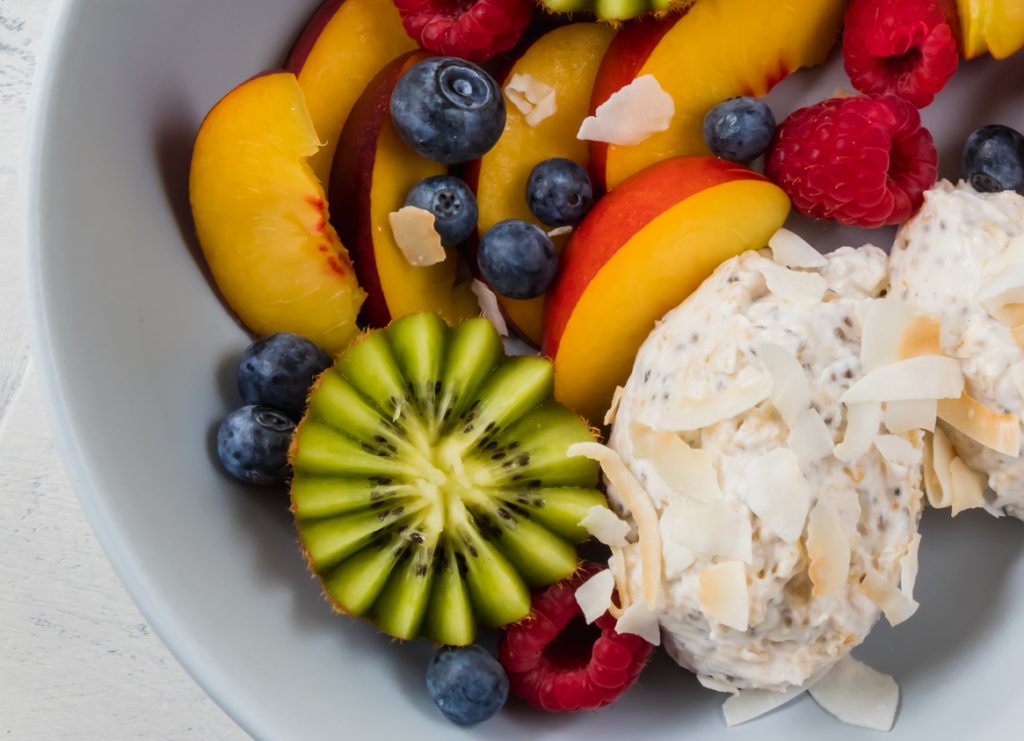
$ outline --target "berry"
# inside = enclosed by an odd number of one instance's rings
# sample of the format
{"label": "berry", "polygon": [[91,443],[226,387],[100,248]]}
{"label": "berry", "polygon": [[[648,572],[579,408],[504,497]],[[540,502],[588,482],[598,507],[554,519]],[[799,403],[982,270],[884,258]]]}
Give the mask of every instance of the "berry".
{"label": "berry", "polygon": [[531,19],[534,6],[532,0],[392,0],[399,11],[406,33],[424,48],[433,52],[483,63],[497,54],[511,49],[523,35]]}
{"label": "berry", "polygon": [[504,99],[497,83],[488,73],[473,63],[451,57],[435,57],[423,61],[411,67],[400,79],[393,91],[390,101],[390,114],[396,131],[407,144],[424,157],[446,164],[458,164],[479,158],[494,146],[504,129],[506,118]]}
{"label": "berry", "polygon": [[267,406],[247,405],[229,414],[220,425],[217,436],[217,454],[225,469],[237,478],[248,483],[264,485],[285,482],[289,476],[288,450],[295,427],[295,422],[282,413]]}
{"label": "berry", "polygon": [[453,176],[432,176],[419,182],[409,192],[403,205],[417,207],[431,212],[435,218],[435,228],[441,238],[442,244],[447,247],[453,247],[465,241],[475,230],[478,217],[478,206],[473,192],[463,181]]}
{"label": "berry", "polygon": [[500,644],[499,659],[509,675],[510,692],[537,707],[552,712],[596,709],[611,704],[635,682],[651,654],[652,646],[637,635],[615,633],[616,620],[607,612],[588,627],[575,598],[575,590],[599,569],[590,565],[571,578],[551,587],[534,597],[531,618],[508,628]]}
{"label": "berry", "polygon": [[555,227],[574,225],[578,224],[589,210],[593,202],[593,190],[590,178],[585,169],[571,160],[564,158],[551,158],[540,163],[533,168],[528,179],[526,190],[526,196],[529,207],[534,216],[544,224]]}
{"label": "berry", "polygon": [[282,332],[263,337],[249,346],[241,357],[237,371],[237,383],[240,394],[246,403],[270,406],[299,419],[304,411],[309,390],[317,376],[331,366],[331,357],[316,344],[298,335]]}
{"label": "berry", "polygon": [[740,163],[749,163],[764,153],[769,147],[776,125],[773,113],[763,101],[750,97],[736,97],[718,104],[705,115],[702,126],[704,140],[713,154],[727,160]]}
{"label": "berry", "polygon": [[843,42],[844,67],[854,86],[861,92],[898,95],[919,108],[927,106],[953,75],[958,66],[957,17],[952,0],[853,0],[846,14]]}
{"label": "berry", "polygon": [[503,707],[507,699],[509,688],[508,678],[501,664],[487,651],[477,645],[458,648],[442,648],[432,658],[426,671],[426,685],[431,698],[447,718],[460,725],[471,725],[487,720]]}
{"label": "berry", "polygon": [[967,140],[963,153],[963,168],[965,177],[974,189],[980,192],[996,192],[1006,190],[1024,191],[1024,136],[1012,128],[1000,125],[987,125],[973,132]]}
{"label": "berry", "polygon": [[510,219],[498,223],[486,232],[478,247],[478,266],[484,278],[497,293],[512,299],[529,299],[543,294],[553,282],[558,269],[558,258],[551,240],[543,230],[522,220]]}
{"label": "berry", "polygon": [[872,228],[904,222],[923,203],[923,192],[936,181],[937,155],[931,135],[921,124],[919,113],[909,102],[892,95],[860,95],[833,99],[794,111],[778,128],[766,164],[765,173],[788,194],[798,212],[821,219],[832,219],[843,224]]}

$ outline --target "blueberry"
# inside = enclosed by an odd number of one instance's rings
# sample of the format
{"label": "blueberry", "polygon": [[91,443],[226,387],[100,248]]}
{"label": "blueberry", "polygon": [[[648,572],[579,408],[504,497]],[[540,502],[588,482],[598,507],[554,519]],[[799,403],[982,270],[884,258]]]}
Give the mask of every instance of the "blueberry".
{"label": "blueberry", "polygon": [[724,159],[740,163],[749,163],[765,152],[770,145],[776,125],[773,113],[765,103],[758,99],[750,97],[736,97],[718,104],[705,115],[702,126],[704,140],[713,154]]}
{"label": "blueberry", "polygon": [[442,244],[447,247],[453,247],[465,241],[476,228],[478,216],[478,206],[474,195],[468,186],[461,180],[453,176],[444,175],[427,178],[419,182],[409,192],[403,205],[417,207],[431,212],[435,217],[435,228],[441,238]]}
{"label": "blueberry", "polygon": [[390,102],[391,119],[398,134],[408,145],[424,157],[446,164],[462,163],[479,158],[494,146],[505,128],[506,110],[502,94],[496,81],[479,66],[464,60],[451,57],[433,57],[412,66],[401,78],[393,90]]}
{"label": "blueberry", "polygon": [[578,224],[589,210],[593,202],[593,191],[591,181],[585,169],[571,160],[563,158],[553,158],[544,161],[535,166],[528,179],[526,190],[526,196],[529,207],[534,216],[543,223],[555,227]]}
{"label": "blueberry", "polygon": [[545,232],[538,227],[521,220],[512,219],[499,222],[486,232],[480,243],[478,251],[478,266],[485,279],[496,293],[515,299],[527,299],[541,295],[550,287],[557,273],[558,259],[552,242]]}
{"label": "blueberry", "polygon": [[988,125],[974,131],[967,140],[963,154],[963,168],[965,177],[975,190],[981,192],[996,192],[1006,190],[1024,191],[1024,136],[1012,128],[1000,125]]}
{"label": "blueberry", "polygon": [[426,676],[427,689],[432,699],[445,716],[459,725],[471,725],[488,719],[501,709],[507,700],[509,685],[507,675],[499,662],[485,650],[476,645],[462,648],[443,648],[436,653],[428,665]]}
{"label": "blueberry", "polygon": [[298,419],[303,413],[310,388],[316,377],[331,365],[331,358],[325,351],[312,342],[298,335],[282,332],[263,337],[248,347],[242,356],[237,369],[237,385],[243,400],[248,404],[260,404],[270,406],[289,414]]}
{"label": "blueberry", "polygon": [[289,474],[287,455],[295,423],[291,418],[268,406],[247,405],[229,414],[220,425],[217,436],[217,452],[221,462],[227,471],[240,480],[254,484],[272,484],[286,481]]}

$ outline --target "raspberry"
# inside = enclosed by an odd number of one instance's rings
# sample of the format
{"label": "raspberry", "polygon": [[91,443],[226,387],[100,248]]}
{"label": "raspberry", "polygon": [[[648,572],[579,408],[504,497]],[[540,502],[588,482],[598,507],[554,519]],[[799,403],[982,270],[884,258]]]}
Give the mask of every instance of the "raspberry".
{"label": "raspberry", "polygon": [[458,57],[477,62],[482,62],[512,48],[523,35],[531,19],[534,6],[533,0],[393,0],[408,35],[426,49],[442,55]]}
{"label": "raspberry", "polygon": [[957,16],[951,0],[854,0],[847,11],[843,43],[844,66],[854,86],[862,92],[894,94],[904,98],[919,108],[927,106],[955,72],[958,64]]}
{"label": "raspberry", "polygon": [[635,682],[651,654],[652,646],[637,635],[615,633],[616,620],[606,612],[591,626],[587,626],[575,598],[575,589],[600,569],[590,565],[570,579],[552,586],[534,597],[530,618],[507,629],[499,650],[499,659],[508,673],[511,693],[544,710],[555,712],[595,709],[610,704]]}
{"label": "raspberry", "polygon": [[936,181],[937,155],[930,132],[922,127],[918,111],[904,99],[890,95],[859,95],[845,98],[835,98],[794,111],[777,130],[765,167],[766,174],[789,194],[796,209],[805,215],[868,228],[904,222],[922,204],[924,191]]}

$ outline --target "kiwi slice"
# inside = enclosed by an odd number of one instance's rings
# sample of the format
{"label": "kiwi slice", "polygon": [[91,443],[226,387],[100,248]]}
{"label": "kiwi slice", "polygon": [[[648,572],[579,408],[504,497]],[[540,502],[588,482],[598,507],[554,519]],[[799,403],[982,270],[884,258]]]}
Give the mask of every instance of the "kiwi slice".
{"label": "kiwi slice", "polygon": [[410,315],[357,339],[317,381],[292,444],[292,507],[310,567],[321,579],[330,601],[345,614],[368,617],[380,630],[404,640],[421,635],[447,645],[467,645],[474,640],[477,625],[498,627],[524,618],[530,611],[530,588],[548,585],[571,575],[579,563],[574,545],[589,536],[578,524],[591,507],[606,503],[598,489],[599,469],[592,460],[565,456],[570,444],[593,439],[587,424],[552,399],[553,369],[549,361],[534,357],[505,357],[499,336],[487,320],[473,318],[451,329],[435,314]]}

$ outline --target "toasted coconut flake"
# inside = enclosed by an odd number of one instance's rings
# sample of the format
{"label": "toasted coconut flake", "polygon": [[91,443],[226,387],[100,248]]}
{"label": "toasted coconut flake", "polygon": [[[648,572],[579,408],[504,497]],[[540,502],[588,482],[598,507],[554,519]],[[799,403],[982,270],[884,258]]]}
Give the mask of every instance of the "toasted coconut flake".
{"label": "toasted coconut flake", "polygon": [[812,304],[820,302],[828,286],[824,278],[818,274],[791,270],[775,263],[764,260],[756,264],[756,269],[764,276],[768,290],[773,294],[787,302],[799,304]]}
{"label": "toasted coconut flake", "polygon": [[506,321],[500,307],[495,293],[482,281],[474,279],[471,284],[471,290],[477,298],[482,315],[493,325],[500,336],[508,336],[509,332]]}
{"label": "toasted coconut flake", "polygon": [[632,604],[626,608],[618,619],[615,629],[618,634],[633,634],[639,636],[652,645],[657,646],[661,644],[660,627],[657,615],[648,605],[641,601]]}
{"label": "toasted coconut flake", "polygon": [[607,569],[594,574],[575,591],[575,598],[583,613],[587,625],[591,624],[609,610],[612,605],[612,595],[615,588],[615,580],[612,571]]}
{"label": "toasted coconut flake", "polygon": [[417,267],[433,265],[444,261],[447,255],[435,226],[435,217],[430,211],[412,206],[407,206],[389,214],[389,222],[395,242],[410,265]]}
{"label": "toasted coconut flake", "polygon": [[980,304],[992,315],[1001,308],[1009,304],[1024,302],[1024,265],[1017,265],[1003,271],[986,282],[979,291],[975,298],[976,302]]}
{"label": "toasted coconut flake", "polygon": [[700,607],[707,615],[722,624],[740,631],[748,630],[749,612],[749,596],[746,579],[746,570],[744,564],[735,560],[730,560],[704,567],[699,574],[699,588],[698,599]]}
{"label": "toasted coconut flake", "polygon": [[[649,427],[675,432],[696,430],[724,420],[733,418],[762,402],[769,396],[773,387],[773,380],[770,374],[764,373],[754,382],[746,386],[732,386],[716,396],[708,398],[685,397],[676,400],[672,407],[664,410],[648,422]],[[656,408],[652,406],[647,410]]]}
{"label": "toasted coconut flake", "polygon": [[860,590],[882,610],[887,620],[892,626],[896,626],[908,619],[915,613],[919,606],[910,596],[892,585],[878,572],[869,566],[866,574],[860,585]]}
{"label": "toasted coconut flake", "polygon": [[636,521],[642,562],[642,578],[644,598],[650,606],[657,606],[662,569],[661,541],[658,517],[648,495],[614,450],[598,443],[584,442],[571,445],[566,452],[568,456],[583,456],[599,462],[605,475]]}
{"label": "toasted coconut flake", "polygon": [[882,417],[881,402],[860,402],[848,406],[846,413],[846,427],[843,441],[834,447],[834,456],[842,462],[851,462],[868,452],[877,434]]}
{"label": "toasted coconut flake", "polygon": [[890,297],[868,301],[866,315],[863,321],[861,355],[862,366],[865,374],[900,360],[900,349],[905,329],[910,323],[912,316],[910,309],[899,300]]}
{"label": "toasted coconut flake", "polygon": [[886,429],[892,434],[902,434],[916,429],[925,430],[930,432],[934,431],[937,414],[937,400],[924,400],[894,401],[886,403],[884,418]]}
{"label": "toasted coconut flake", "polygon": [[603,419],[603,424],[607,426],[614,424],[623,395],[625,389],[621,386],[616,386],[610,406]]}
{"label": "toasted coconut flake", "polygon": [[912,600],[917,577],[919,570],[919,550],[921,539],[920,533],[915,532],[911,537],[908,547],[907,553],[900,559],[900,589],[906,597]]}
{"label": "toasted coconut flake", "polygon": [[701,502],[681,497],[672,501],[662,514],[662,521],[667,523],[666,527],[670,542],[684,547],[698,554],[727,557],[747,563],[752,562],[752,530],[749,518],[743,513],[735,510],[724,500]]}
{"label": "toasted coconut flake", "polygon": [[597,108],[595,115],[585,118],[577,134],[577,139],[604,142],[611,144],[631,146],[638,144],[655,133],[667,130],[675,114],[674,99],[664,91],[654,76],[648,74],[636,78],[613,94]]}
{"label": "toasted coconut flake", "polygon": [[950,471],[954,454],[952,446],[947,437],[941,428],[936,428],[931,438],[931,469],[933,477],[930,483],[927,474],[925,478],[926,490],[930,505],[935,508],[942,508],[952,506],[952,483]]}
{"label": "toasted coconut flake", "polygon": [[905,327],[900,343],[899,358],[904,359],[926,355],[941,355],[941,322],[936,318],[924,316],[914,316]]}
{"label": "toasted coconut flake", "polygon": [[1011,303],[998,308],[990,314],[1002,323],[1012,328],[1015,328],[1024,325],[1024,303]]}
{"label": "toasted coconut flake", "polygon": [[846,654],[825,676],[809,689],[809,693],[821,707],[844,723],[875,730],[887,731],[892,728],[899,702],[899,687],[892,677],[874,670]]}
{"label": "toasted coconut flake", "polygon": [[630,525],[605,506],[596,505],[590,508],[578,524],[585,529],[600,542],[610,546],[624,546],[628,545],[627,537],[630,531]]}
{"label": "toasted coconut flake", "polygon": [[[514,73],[504,89],[505,95],[509,100],[526,118],[528,125],[535,126],[540,120],[531,123],[530,118],[542,104],[549,108],[554,108],[546,115],[552,115],[557,109],[555,102],[556,91],[550,86],[540,81],[528,74],[520,73]],[[542,115],[540,121],[548,116]]]}
{"label": "toasted coconut flake", "polygon": [[810,562],[808,570],[813,586],[812,593],[814,597],[825,596],[833,593],[846,583],[849,573],[851,549],[848,535],[834,506],[826,500],[819,500],[811,511],[807,523],[805,545]]}
{"label": "toasted coconut flake", "polygon": [[746,503],[768,528],[787,543],[795,543],[802,533],[809,509],[812,495],[811,487],[800,469],[799,461],[793,451],[787,448],[777,448],[753,460],[746,470]]}
{"label": "toasted coconut flake", "polygon": [[1011,370],[1011,376],[1015,386],[1021,396],[1024,397],[1024,361],[1015,365]]}
{"label": "toasted coconut flake", "polygon": [[1017,457],[1020,453],[1020,418],[1014,415],[996,413],[964,392],[958,399],[945,399],[938,402],[937,414],[939,418],[955,429],[984,446],[1008,456]]}
{"label": "toasted coconut flake", "polygon": [[676,433],[658,430],[633,422],[630,427],[634,456],[650,460],[661,478],[681,495],[704,502],[719,500],[722,496],[712,456],[704,450],[690,448]]}
{"label": "toasted coconut flake", "polygon": [[773,379],[773,385],[770,397],[772,402],[788,426],[792,426],[798,415],[810,406],[811,398],[809,382],[803,369],[796,357],[784,348],[776,344],[761,341],[754,346],[758,356],[765,364]]}
{"label": "toasted coconut flake", "polygon": [[888,466],[909,469],[921,463],[921,454],[910,441],[900,435],[884,434],[876,437],[874,443]]}
{"label": "toasted coconut flake", "polygon": [[958,456],[951,461],[949,468],[951,487],[951,514],[954,518],[961,512],[970,509],[985,507],[984,493],[986,485],[986,477],[982,473],[972,470]]}
{"label": "toasted coconut flake", "polygon": [[727,725],[731,727],[748,722],[764,715],[794,700],[812,687],[827,673],[827,669],[816,672],[802,685],[796,685],[779,692],[774,692],[762,689],[745,689],[734,694],[723,703],[723,712]]}
{"label": "toasted coconut flake", "polygon": [[958,398],[963,390],[963,376],[957,359],[941,356],[919,356],[886,365],[868,373],[856,382],[839,399],[846,404],[868,401],[883,402],[926,399]]}
{"label": "toasted coconut flake", "polygon": [[805,268],[814,269],[826,267],[828,263],[825,257],[804,239],[795,233],[782,227],[769,239],[768,246],[772,249],[773,261],[787,268]]}
{"label": "toasted coconut flake", "polygon": [[554,239],[554,238],[570,234],[574,231],[574,226],[566,225],[551,229],[547,233],[548,237]]}
{"label": "toasted coconut flake", "polygon": [[798,415],[791,427],[787,440],[787,444],[793,451],[802,466],[821,459],[832,454],[834,450],[834,444],[830,431],[820,415],[816,410],[808,408]]}
{"label": "toasted coconut flake", "polygon": [[625,561],[625,553],[621,547],[610,547],[612,553],[608,560],[608,566],[614,577],[619,606],[612,605],[609,610],[616,619],[621,616],[621,612],[632,603]]}

